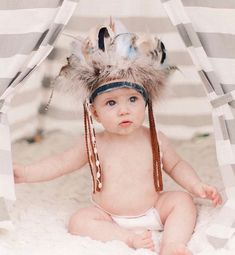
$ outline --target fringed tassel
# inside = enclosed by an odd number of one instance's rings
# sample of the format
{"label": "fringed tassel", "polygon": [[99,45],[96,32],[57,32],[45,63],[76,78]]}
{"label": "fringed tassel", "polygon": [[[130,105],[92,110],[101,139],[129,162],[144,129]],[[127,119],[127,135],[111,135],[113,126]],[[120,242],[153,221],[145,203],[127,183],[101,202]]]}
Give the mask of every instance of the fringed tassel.
{"label": "fringed tassel", "polygon": [[155,188],[156,192],[162,191],[163,189],[163,185],[161,167],[161,163],[160,150],[157,135],[154,118],[152,106],[152,102],[150,100],[148,103],[149,125],[150,129],[151,142],[153,155],[153,175]]}
{"label": "fringed tassel", "polygon": [[93,183],[93,193],[98,192],[100,192],[102,187],[102,174],[98,153],[96,143],[96,136],[95,131],[93,126],[93,122],[91,113],[89,109],[89,103],[85,101],[84,106],[84,119],[85,137],[85,141],[87,150],[88,160],[91,172]]}
{"label": "fringed tassel", "polygon": [[54,94],[55,86],[54,82],[50,84],[52,85],[50,86],[51,88],[51,93],[49,97],[48,101],[44,109],[46,111],[48,111],[50,105]]}
{"label": "fringed tassel", "polygon": [[85,141],[87,152],[88,161],[92,177],[93,185],[93,193],[95,193],[95,182],[93,170],[92,155],[91,151],[89,147],[89,130],[88,117],[89,119],[88,113],[87,113],[85,104],[83,105],[84,107],[84,121],[85,137]]}

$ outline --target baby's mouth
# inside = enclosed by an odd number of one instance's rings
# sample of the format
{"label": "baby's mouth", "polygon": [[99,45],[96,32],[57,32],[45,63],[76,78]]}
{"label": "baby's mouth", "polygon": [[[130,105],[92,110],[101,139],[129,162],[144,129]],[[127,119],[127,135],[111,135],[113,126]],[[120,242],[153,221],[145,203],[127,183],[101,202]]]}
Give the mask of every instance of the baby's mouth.
{"label": "baby's mouth", "polygon": [[131,125],[132,123],[132,121],[126,120],[125,120],[121,122],[120,121],[119,126],[123,127],[127,127]]}

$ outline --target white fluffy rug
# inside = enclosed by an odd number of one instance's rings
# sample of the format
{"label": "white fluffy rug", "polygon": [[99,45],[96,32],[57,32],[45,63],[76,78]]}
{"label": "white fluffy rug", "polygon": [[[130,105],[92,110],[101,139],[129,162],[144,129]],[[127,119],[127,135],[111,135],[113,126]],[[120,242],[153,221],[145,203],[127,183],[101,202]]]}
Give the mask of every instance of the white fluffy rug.
{"label": "white fluffy rug", "polygon": [[[7,255],[101,255],[150,255],[155,253],[144,249],[134,250],[119,241],[113,241],[105,243],[100,242],[89,239],[71,235],[67,231],[67,223],[71,214],[79,208],[89,204],[90,180],[89,173],[86,168],[71,174],[46,183],[28,184],[20,184],[16,186],[16,191],[17,201],[9,205],[10,214],[14,225],[14,230],[8,231],[0,230],[0,255]],[[180,154],[192,164],[197,170],[204,181],[211,183],[222,189],[222,185],[217,168],[213,140],[212,136],[211,137],[196,138],[191,141],[181,142],[176,142],[176,147]],[[209,203],[201,200],[197,200],[199,212],[198,220],[195,232],[189,244],[189,246],[196,255],[235,255],[235,236],[222,248],[216,251],[209,243],[205,235],[205,230],[216,215],[218,209],[212,208]],[[47,155],[56,153],[65,149],[73,143],[75,137],[56,132],[48,135],[43,142],[35,144],[29,144],[24,141],[19,142],[13,145],[13,158],[15,162],[22,163],[28,163],[39,159]],[[165,189],[179,189],[172,181],[165,177]]]}

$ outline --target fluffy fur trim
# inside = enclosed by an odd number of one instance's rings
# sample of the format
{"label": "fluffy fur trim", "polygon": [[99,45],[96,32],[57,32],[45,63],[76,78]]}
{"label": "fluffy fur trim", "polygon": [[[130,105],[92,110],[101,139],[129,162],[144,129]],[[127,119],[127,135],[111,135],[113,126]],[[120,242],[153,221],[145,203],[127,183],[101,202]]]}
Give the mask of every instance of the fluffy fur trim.
{"label": "fluffy fur trim", "polygon": [[[115,28],[115,24],[112,20],[108,26],[100,26],[93,28],[85,39],[79,38],[73,43],[73,50],[72,54],[68,59],[67,65],[62,68],[56,82],[65,89],[70,91],[74,94],[79,94],[83,100],[90,95],[91,92],[99,86],[111,81],[118,80],[133,82],[140,84],[145,88],[151,100],[154,101],[159,98],[166,84],[166,80],[169,75],[176,67],[166,65],[166,51],[163,43],[157,38],[151,35],[147,34],[140,35],[132,33],[127,33],[123,25]],[[121,31],[125,31],[123,34]]]}

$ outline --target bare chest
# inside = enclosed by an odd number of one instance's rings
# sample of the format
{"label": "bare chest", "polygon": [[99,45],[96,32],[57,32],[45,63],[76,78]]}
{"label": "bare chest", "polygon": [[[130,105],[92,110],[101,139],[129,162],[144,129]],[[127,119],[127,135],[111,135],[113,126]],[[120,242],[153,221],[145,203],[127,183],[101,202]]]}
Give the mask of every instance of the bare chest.
{"label": "bare chest", "polygon": [[151,143],[146,139],[148,141],[128,144],[129,143],[121,144],[122,143],[112,144],[104,143],[103,147],[101,142],[98,144],[102,145],[98,147],[103,179],[103,187],[102,192],[95,194],[94,199],[96,202],[108,211],[115,214],[126,215],[132,214],[134,215],[145,211],[149,208],[153,206],[156,196],[153,179],[153,165]]}
{"label": "bare chest", "polygon": [[99,152],[100,156],[101,164],[103,172],[105,178],[114,178],[123,179],[124,176],[126,180],[127,178],[133,181],[133,177],[136,179],[146,177],[150,173],[152,173],[152,151],[150,145],[146,144],[134,144],[136,145],[116,146],[111,146],[113,145],[108,146]]}

